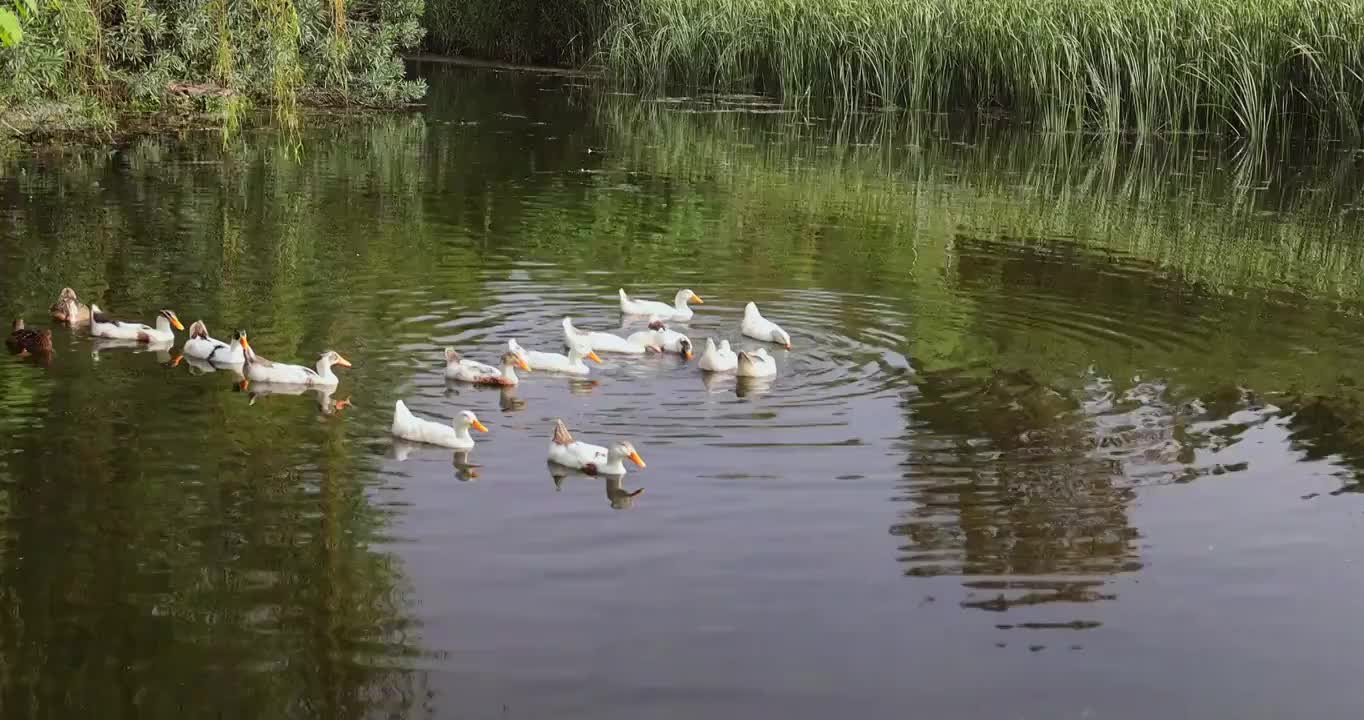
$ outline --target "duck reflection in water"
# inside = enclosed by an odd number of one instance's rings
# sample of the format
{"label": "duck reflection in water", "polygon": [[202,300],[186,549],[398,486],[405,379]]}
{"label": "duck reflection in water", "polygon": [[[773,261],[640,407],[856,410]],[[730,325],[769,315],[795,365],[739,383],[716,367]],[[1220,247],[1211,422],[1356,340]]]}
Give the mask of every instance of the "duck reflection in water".
{"label": "duck reflection in water", "polygon": [[526,408],[526,401],[518,397],[516,386],[472,385],[447,378],[445,390],[445,396],[458,396],[465,392],[474,392],[481,393],[492,387],[497,387],[499,391],[499,406],[502,411],[507,412],[518,411]]}
{"label": "duck reflection in water", "polygon": [[579,478],[597,478],[605,480],[605,491],[608,502],[613,509],[627,509],[633,507],[634,499],[644,491],[643,487],[632,490],[625,490],[622,485],[624,476],[618,475],[598,475],[594,476],[584,472],[568,468],[551,462],[547,464],[556,492],[562,491],[565,478],[572,476]]}
{"label": "duck reflection in water", "polygon": [[599,385],[599,381],[576,378],[568,378],[567,381],[570,393],[576,395],[584,395],[589,394]]}
{"label": "duck reflection in water", "polygon": [[295,384],[255,382],[240,378],[233,386],[241,391],[248,392],[250,405],[254,406],[260,398],[272,395],[297,396],[310,393],[314,397],[320,413],[325,416],[337,414],[342,410],[353,405],[349,399],[333,400],[332,396],[336,388],[327,386],[310,386]]}
{"label": "duck reflection in water", "polygon": [[164,365],[170,366],[172,362],[171,352],[173,345],[173,341],[147,343],[129,339],[102,338],[98,337],[92,339],[92,358],[98,363],[101,353],[117,350],[128,350],[134,353],[151,352],[156,354],[157,361]]}
{"label": "duck reflection in water", "polygon": [[[471,482],[479,478],[479,466],[470,462],[470,451],[466,450],[453,451],[452,465],[457,479],[463,482]],[[413,442],[393,437],[390,456],[398,462],[405,462],[413,451],[425,449],[436,451],[444,451],[445,449],[431,445]]]}
{"label": "duck reflection in water", "polygon": [[209,361],[177,353],[172,359],[172,366],[183,364],[188,367],[192,375],[200,375],[209,374],[221,371],[229,373],[235,378],[234,383],[245,379],[241,372],[242,365],[217,365]]}
{"label": "duck reflection in water", "polygon": [[740,376],[736,378],[736,383],[735,392],[737,397],[744,398],[751,396],[760,396],[766,394],[771,390],[774,380],[770,377],[763,378],[747,377]]}

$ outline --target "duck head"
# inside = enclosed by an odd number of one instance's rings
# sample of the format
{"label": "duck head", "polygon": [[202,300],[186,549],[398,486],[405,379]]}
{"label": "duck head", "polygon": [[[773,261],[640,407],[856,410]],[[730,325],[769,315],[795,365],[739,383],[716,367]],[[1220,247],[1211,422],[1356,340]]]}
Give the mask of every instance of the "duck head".
{"label": "duck head", "polygon": [[466,431],[471,428],[483,432],[488,432],[488,428],[482,423],[479,420],[473,412],[469,411],[462,411],[453,418],[453,424],[456,429]]}
{"label": "duck head", "polygon": [[688,302],[695,302],[699,304],[704,304],[704,300],[691,289],[683,289],[678,291],[675,297],[675,307],[680,308],[684,308]]}
{"label": "duck head", "polygon": [[170,326],[177,330],[183,331],[185,328],[174,311],[167,309],[161,309],[158,314],[160,318],[164,318]]}
{"label": "duck head", "polygon": [[527,372],[532,371],[524,358],[512,351],[508,351],[503,354],[501,359],[504,367],[515,367]]}
{"label": "duck head", "polygon": [[629,441],[615,441],[608,449],[608,462],[614,462],[628,459],[640,468],[645,468],[646,464],[640,455]]}
{"label": "duck head", "polygon": [[352,367],[351,363],[337,352],[329,350],[321,354],[318,363],[319,367],[326,367],[339,366],[348,368]]}

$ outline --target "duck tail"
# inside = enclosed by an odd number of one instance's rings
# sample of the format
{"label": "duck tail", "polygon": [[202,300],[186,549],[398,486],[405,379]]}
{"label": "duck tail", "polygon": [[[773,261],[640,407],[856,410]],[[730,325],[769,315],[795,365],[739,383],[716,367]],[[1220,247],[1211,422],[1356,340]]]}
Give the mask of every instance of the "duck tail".
{"label": "duck tail", "polygon": [[395,404],[395,421],[399,419],[404,419],[413,417],[405,404],[402,400],[397,400]]}
{"label": "duck tail", "polygon": [[623,288],[618,290],[619,294],[619,298],[622,304],[628,303],[630,300]]}
{"label": "duck tail", "polygon": [[566,425],[562,419],[556,419],[553,434],[553,443],[559,445],[568,445],[574,442],[573,438]]}

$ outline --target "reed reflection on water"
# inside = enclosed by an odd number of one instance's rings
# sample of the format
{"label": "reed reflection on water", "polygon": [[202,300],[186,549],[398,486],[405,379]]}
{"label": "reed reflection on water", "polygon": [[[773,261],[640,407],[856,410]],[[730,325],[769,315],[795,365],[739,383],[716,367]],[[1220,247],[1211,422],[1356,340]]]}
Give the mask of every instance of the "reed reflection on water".
{"label": "reed reflection on water", "polygon": [[[880,717],[907,704],[940,716],[1018,712],[1057,717],[1090,706],[1108,714],[1348,707],[1342,667],[1317,649],[1356,636],[1343,540],[1358,510],[1361,251],[1354,161],[1333,156],[1296,164],[1190,141],[1133,145],[885,115],[813,120],[746,98],[649,100],[600,94],[566,79],[426,68],[433,94],[425,113],[348,121],[308,130],[300,155],[266,131],[224,148],[216,138],[142,139],[109,151],[41,152],[7,161],[0,185],[0,310],[34,320],[65,284],[129,318],[165,306],[215,327],[244,327],[267,356],[293,362],[332,347],[354,362],[334,394],[250,384],[162,348],[123,348],[60,330],[50,365],[12,357],[0,364],[0,596],[0,706],[17,716],[66,717],[97,706],[148,719],[208,706],[235,717],[584,716],[858,712]],[[704,375],[678,357],[610,358],[585,381],[529,373],[516,388],[486,390],[445,383],[439,370],[444,346],[489,360],[511,339],[555,350],[563,315],[597,330],[629,329],[614,310],[617,287],[657,299],[691,286],[707,298],[683,332],[736,341],[744,302],[755,301],[796,338],[770,383]],[[550,420],[558,416],[592,440],[629,437],[649,456],[649,469],[612,481],[545,466]],[[386,435],[397,398],[426,418],[475,408],[493,431],[467,454],[408,444]],[[1296,658],[1295,687],[1218,694],[1218,672],[1188,673],[1189,642],[1224,653],[1201,666],[1261,679],[1270,656]],[[1240,640],[1269,613],[1297,620],[1261,643]],[[1156,700],[1112,680],[1145,672],[1166,688]]]}

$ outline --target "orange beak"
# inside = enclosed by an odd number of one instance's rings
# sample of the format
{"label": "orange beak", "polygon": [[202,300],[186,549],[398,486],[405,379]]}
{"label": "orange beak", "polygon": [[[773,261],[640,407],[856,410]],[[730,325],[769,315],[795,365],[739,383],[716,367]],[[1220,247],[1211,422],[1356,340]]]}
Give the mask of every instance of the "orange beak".
{"label": "orange beak", "polygon": [[632,451],[628,456],[631,461],[641,468],[645,468],[646,465],[642,458],[637,451]]}
{"label": "orange beak", "polygon": [[589,351],[586,357],[598,363],[602,363],[601,358],[593,351]]}
{"label": "orange beak", "polygon": [[788,350],[790,350],[792,346],[791,345],[789,342],[785,344],[785,348]]}
{"label": "orange beak", "polygon": [[527,372],[532,371],[525,359],[519,356],[515,356],[516,358],[516,363],[518,367]]}
{"label": "orange beak", "polygon": [[481,432],[488,432],[488,428],[482,423],[477,419],[475,418],[471,424],[471,427]]}
{"label": "orange beak", "polygon": [[240,339],[240,344],[244,350],[249,350],[249,346],[247,338],[243,336]]}
{"label": "orange beak", "polygon": [[704,300],[698,295],[693,292],[691,299],[692,300],[699,304],[704,304]]}
{"label": "orange beak", "polygon": [[692,353],[689,349],[683,353],[684,359],[690,360],[692,357]]}
{"label": "orange beak", "polygon": [[337,360],[335,364],[348,368],[352,367],[351,363],[346,359],[338,353],[337,356]]}
{"label": "orange beak", "polygon": [[179,365],[183,359],[183,354],[177,354],[171,361],[169,366],[173,368]]}
{"label": "orange beak", "polygon": [[170,321],[173,327],[177,330],[183,331],[185,329],[178,317],[172,314]]}

